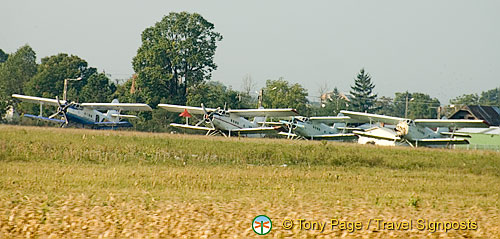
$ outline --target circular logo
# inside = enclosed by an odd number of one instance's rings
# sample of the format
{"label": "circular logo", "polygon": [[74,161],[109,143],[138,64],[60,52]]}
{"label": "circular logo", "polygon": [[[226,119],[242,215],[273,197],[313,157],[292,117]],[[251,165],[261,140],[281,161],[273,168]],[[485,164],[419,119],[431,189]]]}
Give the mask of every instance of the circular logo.
{"label": "circular logo", "polygon": [[272,223],[270,218],[265,215],[259,215],[252,220],[252,228],[255,233],[259,235],[265,235],[269,233],[271,231],[272,227]]}

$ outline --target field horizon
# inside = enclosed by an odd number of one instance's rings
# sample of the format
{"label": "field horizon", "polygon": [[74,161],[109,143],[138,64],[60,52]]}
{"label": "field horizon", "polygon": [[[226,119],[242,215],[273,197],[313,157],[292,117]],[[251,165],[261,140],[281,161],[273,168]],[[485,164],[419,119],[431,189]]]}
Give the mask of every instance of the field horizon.
{"label": "field horizon", "polygon": [[[282,139],[225,138],[162,133],[70,129],[0,125],[0,237],[88,237],[95,238],[118,237],[189,238],[284,238],[361,237],[374,238],[401,237],[500,238],[500,153],[491,151],[473,151],[423,148],[387,147],[318,141],[293,141]],[[300,218],[306,221],[329,222],[333,220],[362,223],[364,228],[352,231],[338,227],[319,230],[300,228]],[[259,236],[251,228],[252,219],[263,214],[272,219],[272,231],[265,236]],[[428,228],[436,222],[468,223],[477,222],[477,228],[458,229]],[[413,222],[412,228],[407,230],[386,228],[401,222]],[[375,220],[387,222],[386,227],[367,226]],[[282,224],[290,218],[295,225],[289,230]],[[426,228],[417,228],[420,222]]]}

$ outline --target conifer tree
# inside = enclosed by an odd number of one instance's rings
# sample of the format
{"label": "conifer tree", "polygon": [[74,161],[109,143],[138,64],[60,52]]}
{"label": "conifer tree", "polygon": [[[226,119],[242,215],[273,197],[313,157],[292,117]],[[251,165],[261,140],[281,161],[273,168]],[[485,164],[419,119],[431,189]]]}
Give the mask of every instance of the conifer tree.
{"label": "conifer tree", "polygon": [[351,87],[350,93],[353,97],[351,101],[351,109],[355,111],[364,112],[372,112],[376,110],[374,106],[377,96],[378,95],[373,93],[374,85],[371,80],[371,76],[365,71],[363,67],[358,74],[355,80],[355,85]]}

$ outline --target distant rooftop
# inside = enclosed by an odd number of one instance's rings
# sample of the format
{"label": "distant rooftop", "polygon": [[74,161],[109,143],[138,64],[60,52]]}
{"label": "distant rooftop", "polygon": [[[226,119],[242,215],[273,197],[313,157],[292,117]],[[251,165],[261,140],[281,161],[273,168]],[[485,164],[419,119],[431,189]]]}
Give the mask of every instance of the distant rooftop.
{"label": "distant rooftop", "polygon": [[450,119],[478,119],[486,121],[490,126],[500,126],[500,108],[496,106],[488,106],[472,105],[468,105],[463,107],[458,111],[451,116]]}

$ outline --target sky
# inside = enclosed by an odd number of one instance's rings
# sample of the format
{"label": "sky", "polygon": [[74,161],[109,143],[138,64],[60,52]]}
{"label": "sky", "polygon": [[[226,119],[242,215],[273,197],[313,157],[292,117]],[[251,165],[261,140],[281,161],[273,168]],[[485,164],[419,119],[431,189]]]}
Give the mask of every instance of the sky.
{"label": "sky", "polygon": [[335,86],[342,92],[348,92],[358,71],[363,68],[371,75],[377,95],[393,97],[395,92],[421,92],[437,98],[443,103],[462,94],[479,93],[500,86],[500,79],[496,70],[500,69],[500,1],[494,0],[471,1],[467,0],[431,0],[409,1],[404,0],[286,1],[185,0],[181,1],[151,0],[140,1],[100,0],[75,1],[71,0],[6,0],[1,4],[0,25],[0,48],[10,54],[27,43],[37,54],[37,59],[61,53],[79,56],[101,72],[105,71],[113,79],[127,79],[134,73],[131,62],[141,44],[141,34],[144,29],[153,25],[171,12],[196,12],[215,25],[215,30],[223,35],[223,40],[219,42],[214,61],[219,67],[212,73],[212,80],[219,81],[238,90],[242,88],[242,79],[249,74],[256,84],[255,91],[264,86],[266,80],[282,77],[291,83],[299,83],[308,90],[312,100],[319,95],[320,89],[326,86],[331,91]]}

